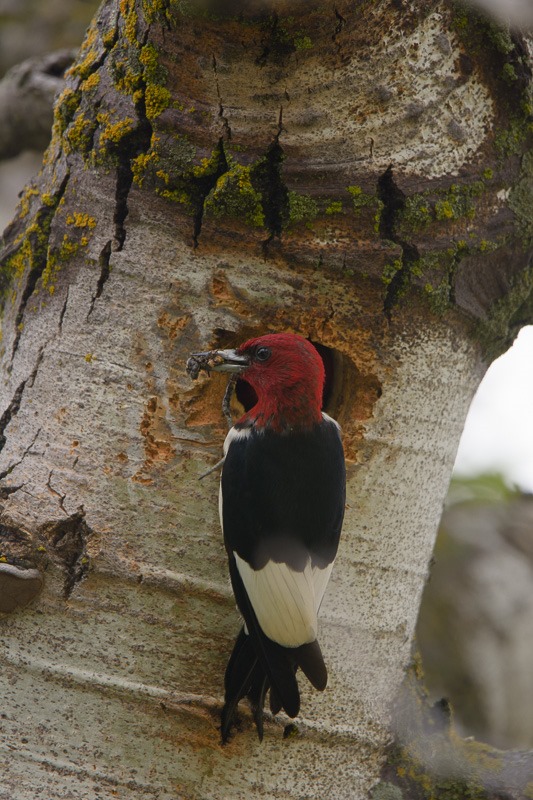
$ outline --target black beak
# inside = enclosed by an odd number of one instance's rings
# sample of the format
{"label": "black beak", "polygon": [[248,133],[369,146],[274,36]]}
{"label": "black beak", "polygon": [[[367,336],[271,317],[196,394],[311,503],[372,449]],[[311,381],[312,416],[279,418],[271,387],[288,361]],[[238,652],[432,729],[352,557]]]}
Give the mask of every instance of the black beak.
{"label": "black beak", "polygon": [[222,350],[216,350],[197,353],[193,353],[187,361],[187,371],[192,378],[196,378],[201,370],[208,372],[212,371],[234,373],[239,373],[244,371],[250,364],[249,356],[238,354],[237,350],[227,349]]}
{"label": "black beak", "polygon": [[250,364],[250,360],[248,356],[238,354],[236,350],[229,349],[212,351],[212,359],[216,362],[214,366],[210,367],[213,371],[224,372],[243,372]]}

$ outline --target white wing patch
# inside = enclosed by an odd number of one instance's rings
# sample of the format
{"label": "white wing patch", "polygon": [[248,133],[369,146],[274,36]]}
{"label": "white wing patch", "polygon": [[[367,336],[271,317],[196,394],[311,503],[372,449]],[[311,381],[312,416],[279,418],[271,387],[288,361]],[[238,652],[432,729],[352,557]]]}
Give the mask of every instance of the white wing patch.
{"label": "white wing patch", "polygon": [[228,452],[230,446],[233,441],[246,438],[250,435],[252,430],[251,427],[243,428],[239,429],[232,427],[229,431],[225,439],[223,447],[223,455],[226,456]]}
{"label": "white wing patch", "polygon": [[262,631],[272,640],[285,647],[295,647],[314,641],[317,636],[317,615],[333,567],[333,563],[322,569],[312,566],[310,558],[303,572],[294,571],[287,564],[270,561],[260,570],[255,570],[234,551],[237,567]]}
{"label": "white wing patch", "polygon": [[341,427],[337,421],[324,412],[322,412],[322,416],[323,420],[334,424],[336,428],[340,431],[341,431]]}

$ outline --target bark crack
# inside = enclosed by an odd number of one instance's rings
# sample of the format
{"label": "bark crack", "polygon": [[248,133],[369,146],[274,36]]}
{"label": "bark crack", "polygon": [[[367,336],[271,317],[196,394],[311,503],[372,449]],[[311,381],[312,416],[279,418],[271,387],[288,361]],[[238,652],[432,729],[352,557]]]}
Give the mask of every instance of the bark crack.
{"label": "bark crack", "polygon": [[32,255],[30,268],[26,279],[26,283],[22,294],[14,324],[15,334],[12,347],[10,367],[11,367],[18,348],[23,328],[23,319],[27,305],[36,288],[37,283],[42,275],[47,265],[48,255],[48,245],[50,238],[51,226],[58,206],[65,192],[70,174],[68,170],[58,189],[54,194],[50,205],[42,205],[37,212],[34,222],[24,238],[29,240]]}
{"label": "bark crack", "polygon": [[67,511],[64,505],[64,501],[66,497],[66,493],[62,494],[52,487],[51,482],[53,471],[50,471],[47,481],[46,485],[50,493],[54,496],[58,498],[59,505],[61,509],[65,514],[67,516],[69,516]]}
{"label": "bark crack", "polygon": [[[106,242],[99,256],[100,273],[95,292],[91,299],[89,310],[87,314],[87,320],[94,309],[95,302],[101,297],[110,274],[110,261],[112,251],[119,252],[123,250],[127,235],[126,220],[129,213],[128,203],[129,195],[133,182],[132,161],[140,155],[148,152],[150,148],[153,129],[146,113],[146,82],[143,77],[141,81],[142,90],[135,106],[137,114],[137,124],[130,134],[122,139],[116,151],[117,162],[113,222],[114,226],[113,239]],[[145,32],[140,42],[141,49],[148,41],[149,27]]]}
{"label": "bark crack", "polygon": [[399,245],[402,251],[401,264],[389,283],[383,307],[384,314],[390,322],[393,308],[410,284],[412,267],[419,261],[420,257],[416,246],[399,237],[396,231],[396,223],[399,214],[403,211],[406,201],[406,196],[394,181],[392,164],[387,169],[378,180],[378,196],[383,204],[379,225],[380,236]]}
{"label": "bark crack", "polygon": [[270,59],[278,66],[283,66],[290,57],[296,50],[294,43],[287,35],[279,23],[279,16],[275,11],[269,18],[264,27],[264,34],[261,40],[262,50],[255,62],[259,67],[264,67]]}
{"label": "bark crack", "polygon": [[[64,574],[63,595],[66,600],[70,597],[75,587],[88,573],[90,564],[87,549],[88,539],[93,533],[85,521],[85,513],[83,507],[79,507],[78,511],[63,520],[46,523],[40,530],[40,534],[46,541],[53,553],[53,558],[63,570]],[[47,486],[53,493],[60,497],[62,496],[49,486],[50,480],[50,475]],[[61,502],[65,499],[63,495]]]}
{"label": "bark crack", "polygon": [[61,336],[63,323],[66,312],[67,307],[69,298],[69,293],[70,289],[67,285],[66,295],[60,314],[58,322],[58,331]]}
{"label": "bark crack", "polygon": [[[4,479],[13,472],[14,469],[21,464],[26,456],[32,452],[32,449],[36,442],[42,430],[40,427],[36,433],[31,442],[24,451],[20,459],[12,464],[6,469],[0,472],[0,481]],[[16,487],[2,487],[0,491],[3,495],[12,493],[20,489],[25,484],[22,484]],[[5,436],[3,436],[2,448],[5,443]]]}
{"label": "bark crack", "polygon": [[[274,238],[281,238],[282,231],[289,218],[289,199],[288,190],[282,178],[282,166],[285,156],[279,140],[283,131],[283,107],[279,112],[277,131],[272,142],[264,154],[250,169],[250,180],[254,189],[258,193],[264,218],[264,225],[268,232],[268,237],[263,243],[263,250],[266,256],[270,244]],[[216,187],[220,178],[230,171],[231,167],[226,156],[224,138],[221,136],[213,153],[212,166],[207,174],[191,177],[189,183],[191,201],[195,210],[193,218],[194,222],[193,234],[194,248],[198,246],[204,218],[206,200],[211,191]]]}
{"label": "bark crack", "polygon": [[221,136],[214,151],[215,167],[210,174],[198,177],[191,178],[192,200],[195,210],[193,220],[193,235],[194,249],[198,246],[199,237],[202,229],[206,198],[215,187],[220,177],[224,174],[229,171],[229,165],[226,157],[223,138]]}
{"label": "bark crack", "polygon": [[228,118],[225,115],[225,113],[222,99],[218,75],[217,62],[214,54],[212,61],[219,107],[219,113],[218,115],[222,122],[225,134],[228,141],[231,140],[232,133]]}
{"label": "bark crack", "polygon": [[112,240],[108,240],[102,250],[99,257],[100,275],[97,284],[96,290],[91,300],[90,307],[86,319],[88,320],[94,309],[95,303],[101,296],[103,292],[105,284],[110,274],[110,260],[112,249]]}
{"label": "bark crack", "polygon": [[6,439],[5,431],[12,419],[19,411],[25,389],[28,384],[31,388],[34,384],[37,373],[43,358],[44,350],[44,345],[39,351],[35,366],[31,374],[19,384],[13,395],[12,399],[0,418],[0,453],[6,444]]}
{"label": "bark crack", "polygon": [[254,169],[252,173],[252,182],[261,194],[263,211],[265,219],[265,225],[269,233],[268,237],[263,244],[263,250],[266,256],[269,246],[274,238],[281,238],[282,230],[289,217],[289,199],[288,190],[282,178],[282,166],[285,156],[283,149],[280,144],[280,138],[283,131],[283,106],[279,112],[277,132],[272,143],[268,148],[264,158]]}
{"label": "bark crack", "polygon": [[332,38],[333,43],[336,45],[337,50],[335,51],[339,54],[341,47],[341,43],[336,41],[338,37],[342,31],[346,24],[346,20],[340,13],[336,7],[335,7],[334,11],[336,19],[336,24]]}

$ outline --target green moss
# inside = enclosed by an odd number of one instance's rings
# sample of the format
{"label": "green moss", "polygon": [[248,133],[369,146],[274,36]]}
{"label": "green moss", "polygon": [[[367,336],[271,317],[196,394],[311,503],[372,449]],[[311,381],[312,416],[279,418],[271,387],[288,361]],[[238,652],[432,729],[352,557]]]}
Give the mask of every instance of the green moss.
{"label": "green moss", "polygon": [[493,304],[486,320],[479,322],[475,332],[476,337],[481,344],[486,357],[491,360],[498,356],[510,346],[521,327],[533,318],[533,267],[524,270],[505,297]]}
{"label": "green moss", "polygon": [[236,218],[243,219],[250,225],[254,227],[264,227],[265,221],[261,193],[253,186],[251,178],[251,168],[233,162],[230,169],[219,177],[214,188],[207,197],[205,203],[205,211],[217,217],[225,215]]}
{"label": "green moss", "polygon": [[387,286],[391,283],[396,274],[403,268],[403,262],[399,259],[395,259],[395,260],[386,264],[383,269],[381,279],[384,285]]}
{"label": "green moss", "polygon": [[515,68],[511,63],[505,63],[502,69],[502,78],[506,83],[511,84],[517,81],[518,79]]}
{"label": "green moss", "polygon": [[309,222],[315,219],[318,215],[319,211],[318,206],[311,196],[300,194],[294,191],[288,191],[289,212],[288,225],[294,225],[303,222]]}
{"label": "green moss", "polygon": [[501,58],[509,58],[515,54],[515,45],[508,27],[500,24],[475,8],[464,2],[453,2],[454,12],[453,26],[463,42],[470,52],[487,52],[489,43],[493,49]]}
{"label": "green moss", "polygon": [[397,227],[399,235],[402,236],[405,231],[414,232],[425,229],[433,220],[433,212],[432,205],[428,198],[425,194],[416,194],[405,199],[405,203],[398,216]]}
{"label": "green moss", "polygon": [[496,242],[482,239],[479,243],[478,248],[480,252],[484,253],[488,253],[493,252],[501,246]]}
{"label": "green moss", "polygon": [[309,36],[303,35],[296,35],[293,41],[294,46],[297,51],[306,50],[312,49],[313,45],[312,41]]}
{"label": "green moss", "polygon": [[203,165],[195,167],[193,162],[196,154],[196,147],[183,135],[163,137],[153,132],[151,139],[150,149],[133,159],[132,166],[134,181],[141,187],[147,178],[154,187],[156,192],[167,199],[180,202],[186,202],[191,183],[205,174],[215,174],[218,148],[214,150],[210,159],[204,159]]}
{"label": "green moss", "polygon": [[[438,748],[439,753],[449,762],[447,777],[439,776],[439,770],[435,774],[426,760],[425,742],[416,740],[410,743],[409,747],[391,747],[388,758],[390,767],[388,771],[394,775],[395,786],[403,790],[402,797],[417,797],[424,800],[488,800],[493,794],[484,788],[481,776],[485,771],[485,765],[474,757],[470,758],[472,766],[470,770],[465,769],[465,761],[469,760],[465,755],[467,744],[459,741],[453,742],[453,734],[448,738],[437,733],[430,735],[434,742],[433,746]],[[429,737],[426,731],[425,738]]]}
{"label": "green moss", "polygon": [[511,191],[509,197],[509,206],[515,215],[518,231],[526,242],[533,238],[533,216],[532,212],[533,204],[533,150],[531,150],[523,156],[519,179]]}
{"label": "green moss", "polygon": [[452,184],[442,199],[438,200],[435,204],[434,210],[436,219],[440,221],[455,220],[466,217],[472,219],[475,215],[475,207],[473,199],[482,194],[485,189],[485,184],[481,181],[476,181],[468,185],[462,185]]}
{"label": "green moss", "polygon": [[507,127],[495,136],[495,147],[498,154],[501,158],[507,158],[511,156],[520,154],[527,137],[531,130],[531,125],[521,116],[514,116],[510,121]]}
{"label": "green moss", "polygon": [[448,200],[443,200],[436,203],[435,208],[435,212],[437,220],[452,219],[456,219],[463,214],[457,214],[452,203]]}
{"label": "green moss", "polygon": [[347,190],[352,199],[353,208],[356,213],[360,213],[365,209],[370,209],[373,213],[373,228],[375,233],[379,232],[380,221],[384,205],[382,201],[376,196],[364,192],[360,186],[356,185],[347,186]]}
{"label": "green moss", "polygon": [[343,212],[343,206],[342,201],[333,201],[326,207],[325,212],[328,215],[338,214]]}

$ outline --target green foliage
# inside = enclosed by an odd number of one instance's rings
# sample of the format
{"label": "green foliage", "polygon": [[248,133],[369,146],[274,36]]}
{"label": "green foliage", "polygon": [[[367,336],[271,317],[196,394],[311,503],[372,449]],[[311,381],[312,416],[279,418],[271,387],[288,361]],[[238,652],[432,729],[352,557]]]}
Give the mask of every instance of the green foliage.
{"label": "green foliage", "polygon": [[492,472],[471,476],[456,475],[451,481],[446,502],[448,506],[468,501],[499,504],[505,503],[520,494],[518,487],[510,487],[502,473]]}

